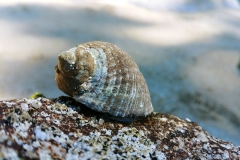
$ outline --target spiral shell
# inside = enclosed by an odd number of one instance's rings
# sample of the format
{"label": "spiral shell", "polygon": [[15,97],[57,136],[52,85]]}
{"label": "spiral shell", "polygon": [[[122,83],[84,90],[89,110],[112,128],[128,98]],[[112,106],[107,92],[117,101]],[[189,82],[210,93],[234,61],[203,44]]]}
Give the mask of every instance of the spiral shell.
{"label": "spiral shell", "polygon": [[58,63],[55,68],[56,72],[56,81],[59,88],[61,90],[68,95],[72,96],[78,101],[84,104],[88,107],[96,111],[106,113],[112,116],[121,117],[144,117],[153,111],[149,91],[146,83],[138,67],[128,54],[123,51],[115,45],[106,42],[94,41],[79,45],[71,49],[60,54],[58,58]]}

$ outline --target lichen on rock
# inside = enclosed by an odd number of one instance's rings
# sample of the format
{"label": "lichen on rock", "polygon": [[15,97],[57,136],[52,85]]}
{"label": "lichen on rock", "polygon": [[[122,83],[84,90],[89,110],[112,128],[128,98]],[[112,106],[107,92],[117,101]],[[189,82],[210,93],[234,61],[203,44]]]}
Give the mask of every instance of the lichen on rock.
{"label": "lichen on rock", "polygon": [[186,121],[171,115],[158,113],[153,113],[143,120],[129,123],[124,123],[111,120],[107,115],[94,111],[77,102],[73,99],[69,97],[61,97],[54,99],[40,98],[34,99],[19,99],[4,101],[0,101],[0,159],[89,159],[93,158],[98,159],[189,159],[240,159],[240,147],[236,147],[232,143],[223,141],[215,138],[210,135],[194,122]]}

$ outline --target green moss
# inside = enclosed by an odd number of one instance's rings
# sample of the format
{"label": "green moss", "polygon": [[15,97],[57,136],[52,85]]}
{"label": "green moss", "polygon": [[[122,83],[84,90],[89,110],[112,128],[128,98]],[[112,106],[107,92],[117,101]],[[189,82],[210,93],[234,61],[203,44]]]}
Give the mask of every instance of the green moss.
{"label": "green moss", "polygon": [[45,97],[42,93],[36,92],[29,97],[35,99],[41,97]]}

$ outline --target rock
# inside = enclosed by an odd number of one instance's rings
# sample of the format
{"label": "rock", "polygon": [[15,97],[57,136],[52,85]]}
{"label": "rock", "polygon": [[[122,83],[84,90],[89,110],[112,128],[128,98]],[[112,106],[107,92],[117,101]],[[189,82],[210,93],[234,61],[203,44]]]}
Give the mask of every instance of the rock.
{"label": "rock", "polygon": [[0,159],[86,159],[90,158],[101,159],[192,159],[240,159],[240,147],[235,146],[231,143],[217,139],[210,135],[195,123],[188,120],[183,120],[172,115],[158,113],[154,112],[144,120],[127,123],[122,123],[108,119],[108,115],[102,114],[94,111],[77,102],[69,97],[61,97],[54,99],[41,98],[33,99],[17,99],[5,101],[0,101]]}

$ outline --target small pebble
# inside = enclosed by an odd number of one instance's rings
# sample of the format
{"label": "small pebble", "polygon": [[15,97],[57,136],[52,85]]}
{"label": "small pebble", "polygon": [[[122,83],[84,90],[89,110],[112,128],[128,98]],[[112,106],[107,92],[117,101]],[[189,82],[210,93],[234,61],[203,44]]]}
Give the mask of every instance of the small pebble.
{"label": "small pebble", "polygon": [[104,120],[100,118],[99,120],[99,124],[102,125],[103,125],[104,121]]}
{"label": "small pebble", "polygon": [[25,103],[21,103],[21,106],[22,110],[27,111],[28,111],[28,105]]}

